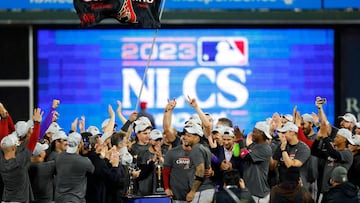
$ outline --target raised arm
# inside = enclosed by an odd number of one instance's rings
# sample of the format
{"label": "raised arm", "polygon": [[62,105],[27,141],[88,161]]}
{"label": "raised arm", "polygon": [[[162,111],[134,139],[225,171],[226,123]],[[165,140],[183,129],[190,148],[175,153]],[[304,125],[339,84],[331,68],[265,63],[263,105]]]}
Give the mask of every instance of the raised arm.
{"label": "raised arm", "polygon": [[103,144],[104,143],[106,139],[110,137],[113,133],[115,122],[115,113],[111,105],[109,103],[108,107],[108,110],[110,118],[108,125],[105,127],[103,136],[101,136],[101,140]]}
{"label": "raised arm", "polygon": [[209,120],[199,106],[195,98],[190,98],[188,95],[188,102],[196,111],[199,116],[202,123],[203,131],[206,138],[209,136],[211,136],[212,126],[212,125]]}
{"label": "raised arm", "polygon": [[33,119],[34,123],[34,128],[29,140],[29,141],[26,146],[32,153],[34,149],[39,138],[40,134],[40,124],[42,120],[42,117],[44,113],[40,108],[35,108],[37,109],[34,109]]}
{"label": "raised arm", "polygon": [[13,123],[11,119],[13,131],[11,128],[10,121],[11,118],[8,112],[5,108],[1,102],[0,104],[0,137],[0,141],[6,136],[11,133],[15,130],[14,124]]}
{"label": "raised arm", "polygon": [[44,135],[47,129],[48,129],[52,122],[54,117],[57,113],[56,110],[58,107],[60,103],[60,100],[58,100],[54,99],[52,103],[51,109],[50,110],[41,124],[40,129],[40,135],[39,139],[41,139]]}
{"label": "raised arm", "polygon": [[177,104],[175,99],[171,100],[168,100],[168,104],[166,106],[164,111],[163,124],[163,129],[164,135],[165,135],[167,140],[171,143],[175,141],[177,133],[177,131],[174,127],[173,129],[172,122],[173,110],[176,106],[176,104]]}
{"label": "raised arm", "polygon": [[123,124],[125,124],[127,120],[122,113],[122,103],[118,100],[117,99],[118,108],[117,106],[116,112],[118,116],[118,117]]}

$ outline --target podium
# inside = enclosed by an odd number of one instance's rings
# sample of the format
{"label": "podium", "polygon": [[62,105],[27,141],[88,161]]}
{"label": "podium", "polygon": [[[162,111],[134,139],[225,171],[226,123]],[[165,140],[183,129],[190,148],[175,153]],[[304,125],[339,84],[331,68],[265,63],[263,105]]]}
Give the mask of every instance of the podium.
{"label": "podium", "polygon": [[163,195],[149,195],[147,196],[136,196],[129,198],[125,199],[124,202],[125,203],[155,203],[153,202],[160,203],[171,203],[171,200],[169,196]]}

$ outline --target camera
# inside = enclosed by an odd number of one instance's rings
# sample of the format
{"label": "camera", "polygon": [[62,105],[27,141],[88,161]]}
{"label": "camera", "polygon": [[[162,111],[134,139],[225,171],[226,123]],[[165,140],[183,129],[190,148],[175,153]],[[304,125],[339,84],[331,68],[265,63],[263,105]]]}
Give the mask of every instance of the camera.
{"label": "camera", "polygon": [[320,104],[326,104],[327,103],[327,99],[325,98],[321,98],[319,101]]}

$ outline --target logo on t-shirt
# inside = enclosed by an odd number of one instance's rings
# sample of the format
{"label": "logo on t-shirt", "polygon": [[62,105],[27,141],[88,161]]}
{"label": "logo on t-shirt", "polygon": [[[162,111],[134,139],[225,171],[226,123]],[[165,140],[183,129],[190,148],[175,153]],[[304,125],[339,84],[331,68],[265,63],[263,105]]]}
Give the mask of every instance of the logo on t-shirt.
{"label": "logo on t-shirt", "polygon": [[190,158],[188,157],[181,157],[176,160],[176,164],[180,167],[183,167],[185,169],[191,168],[189,167],[190,165]]}

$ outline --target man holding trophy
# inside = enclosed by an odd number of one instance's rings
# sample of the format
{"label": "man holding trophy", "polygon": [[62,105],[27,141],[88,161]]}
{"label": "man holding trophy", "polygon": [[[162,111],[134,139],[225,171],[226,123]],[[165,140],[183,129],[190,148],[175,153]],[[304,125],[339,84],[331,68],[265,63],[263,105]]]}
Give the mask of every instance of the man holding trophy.
{"label": "man holding trophy", "polygon": [[161,131],[155,129],[150,132],[150,145],[148,149],[144,151],[139,154],[137,160],[137,164],[141,171],[139,177],[135,180],[138,185],[137,195],[142,196],[157,194],[165,194],[162,177],[162,169],[164,161],[163,153],[161,147],[163,143],[163,137]]}

